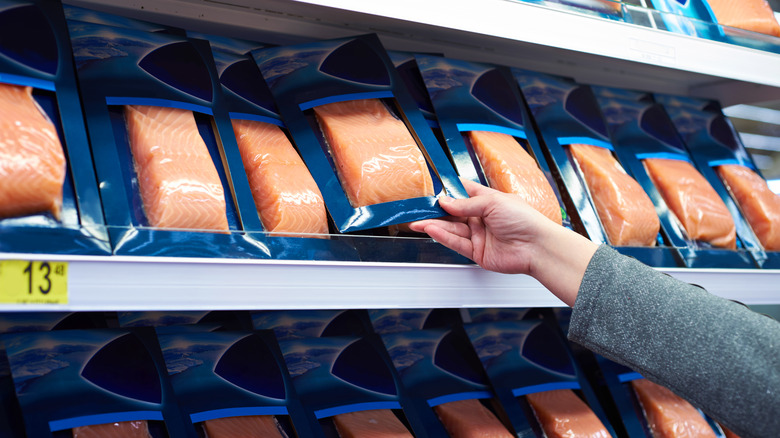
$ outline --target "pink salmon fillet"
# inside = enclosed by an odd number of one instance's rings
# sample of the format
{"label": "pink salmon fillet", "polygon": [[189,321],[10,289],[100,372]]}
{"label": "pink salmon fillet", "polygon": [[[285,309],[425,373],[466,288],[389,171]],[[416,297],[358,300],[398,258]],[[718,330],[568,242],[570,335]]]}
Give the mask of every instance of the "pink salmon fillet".
{"label": "pink salmon fillet", "polygon": [[128,421],[124,422],[110,423],[95,425],[72,428],[73,438],[152,438],[148,430],[148,426],[146,421]]}
{"label": "pink salmon fillet", "polygon": [[326,209],[321,193],[310,172],[285,134],[278,126],[263,122],[244,120],[234,120],[232,124],[258,213],[265,228],[270,232],[281,232],[327,234],[328,228]]}
{"label": "pink salmon fillet", "polygon": [[479,400],[473,399],[446,403],[435,406],[434,410],[445,427],[451,438],[512,438],[513,436],[491,411],[484,406]]}
{"label": "pink salmon fillet", "polygon": [[669,389],[645,379],[640,379],[630,382],[639,400],[654,438],[716,438],[715,434],[702,415],[688,402],[676,395]]}
{"label": "pink salmon fillet", "polygon": [[44,212],[49,212],[58,220],[60,216],[66,167],[64,152],[55,127],[39,108],[32,95],[32,88],[0,83],[0,219]]}
{"label": "pink salmon fillet", "polygon": [[379,409],[340,414],[333,417],[336,428],[341,438],[414,438],[408,430],[390,409]]}
{"label": "pink salmon fillet", "polygon": [[769,4],[766,0],[707,0],[715,16],[718,23],[729,26],[780,37],[780,27]]}
{"label": "pink salmon fillet", "polygon": [[660,221],[650,198],[636,181],[628,175],[609,150],[601,147],[581,144],[570,144],[570,150],[582,173],[609,241],[613,246],[654,246],[660,227]]}
{"label": "pink salmon fillet", "polygon": [[547,438],[567,438],[571,437],[586,438],[611,438],[609,434],[601,422],[585,402],[580,399],[574,392],[568,389],[561,389],[529,394],[526,397],[545,433]]}
{"label": "pink salmon fillet", "polygon": [[718,166],[716,171],[729,189],[736,200],[745,218],[750,225],[765,250],[772,251],[780,251],[780,197],[769,189],[767,182],[756,173],[745,166],[729,164]]}
{"label": "pink salmon fillet", "polygon": [[555,223],[562,224],[562,214],[557,198],[549,182],[535,161],[517,141],[514,137],[507,134],[485,131],[469,131],[468,136],[481,165],[490,187],[503,192],[516,194],[535,209],[543,214]]}
{"label": "pink salmon fillet", "polygon": [[256,415],[252,416],[228,417],[205,421],[204,426],[206,433],[206,438],[285,438],[279,430],[275,418],[271,415]]}
{"label": "pink salmon fillet", "polygon": [[205,143],[199,133],[193,113],[187,110],[152,106],[125,106],[125,114],[130,144],[137,174],[141,198],[148,221],[151,227],[202,230],[228,230],[224,190],[217,171]]}
{"label": "pink salmon fillet", "polygon": [[434,195],[433,182],[424,157],[417,143],[404,123],[391,114],[380,99],[362,99],[327,104],[315,107],[314,111],[327,141],[346,195],[353,208],[381,203]]}

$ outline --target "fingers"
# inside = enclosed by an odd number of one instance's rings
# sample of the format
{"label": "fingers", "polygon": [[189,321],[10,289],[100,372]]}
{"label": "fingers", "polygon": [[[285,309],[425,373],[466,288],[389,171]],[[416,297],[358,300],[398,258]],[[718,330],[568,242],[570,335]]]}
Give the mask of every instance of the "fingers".
{"label": "fingers", "polygon": [[441,227],[440,225],[447,224],[461,225],[466,226],[465,224],[459,223],[443,222],[445,223],[434,222],[427,224],[424,228],[424,232],[436,241],[465,257],[473,259],[473,248],[471,240],[466,236],[462,236],[461,233],[453,233]]}
{"label": "fingers", "polygon": [[494,200],[492,196],[475,196],[465,199],[457,199],[446,197],[439,198],[439,205],[448,213],[453,216],[462,217],[483,217]]}
{"label": "fingers", "polygon": [[474,181],[463,178],[459,179],[469,195],[470,196],[475,196],[486,195],[497,192],[496,190],[483,185]]}

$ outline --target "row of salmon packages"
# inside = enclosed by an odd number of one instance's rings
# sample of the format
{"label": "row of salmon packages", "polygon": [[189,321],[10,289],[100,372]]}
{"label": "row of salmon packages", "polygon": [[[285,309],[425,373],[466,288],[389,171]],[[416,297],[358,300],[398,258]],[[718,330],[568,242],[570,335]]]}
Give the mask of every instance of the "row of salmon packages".
{"label": "row of salmon packages", "polygon": [[57,2],[31,0],[27,1],[4,1],[0,6],[0,151],[0,252],[109,254],[111,249],[106,231],[83,116],[67,30],[60,6]]}
{"label": "row of salmon packages", "polygon": [[[586,367],[580,353],[574,353],[558,327],[562,320],[547,309],[391,310],[220,312],[127,312],[112,316],[92,314],[2,314],[3,341],[11,372],[0,375],[4,404],[0,419],[10,438],[115,436],[153,438],[196,436],[215,437],[346,437],[369,436],[418,437],[525,436],[550,437],[578,436],[609,437],[683,436],[662,434],[671,428],[683,433],[695,431],[705,436],[723,436],[721,427],[666,389],[645,380],[632,371],[599,357],[598,371]],[[247,330],[246,323],[267,329]]]}

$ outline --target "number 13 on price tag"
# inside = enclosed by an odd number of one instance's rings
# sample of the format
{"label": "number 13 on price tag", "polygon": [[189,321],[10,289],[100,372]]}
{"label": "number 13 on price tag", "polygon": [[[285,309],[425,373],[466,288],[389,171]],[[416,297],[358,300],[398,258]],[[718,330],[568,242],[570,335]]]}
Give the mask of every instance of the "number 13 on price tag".
{"label": "number 13 on price tag", "polygon": [[5,304],[68,304],[67,280],[68,262],[4,260],[0,260],[0,303]]}

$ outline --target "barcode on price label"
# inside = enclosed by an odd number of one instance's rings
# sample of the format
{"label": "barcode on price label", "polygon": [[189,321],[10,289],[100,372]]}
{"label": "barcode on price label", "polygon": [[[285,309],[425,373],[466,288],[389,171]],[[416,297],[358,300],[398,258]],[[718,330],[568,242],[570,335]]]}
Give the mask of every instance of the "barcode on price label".
{"label": "barcode on price label", "polygon": [[68,268],[68,262],[31,261],[9,260],[0,260],[0,304],[68,304],[67,280]]}

